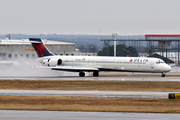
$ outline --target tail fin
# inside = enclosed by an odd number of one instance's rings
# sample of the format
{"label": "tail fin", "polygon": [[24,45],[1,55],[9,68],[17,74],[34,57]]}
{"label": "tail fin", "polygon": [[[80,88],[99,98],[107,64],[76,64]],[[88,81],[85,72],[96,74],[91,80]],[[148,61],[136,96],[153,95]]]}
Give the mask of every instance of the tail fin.
{"label": "tail fin", "polygon": [[53,54],[49,52],[45,45],[43,43],[41,39],[39,38],[30,38],[28,39],[32,42],[31,43],[39,57],[52,56]]}

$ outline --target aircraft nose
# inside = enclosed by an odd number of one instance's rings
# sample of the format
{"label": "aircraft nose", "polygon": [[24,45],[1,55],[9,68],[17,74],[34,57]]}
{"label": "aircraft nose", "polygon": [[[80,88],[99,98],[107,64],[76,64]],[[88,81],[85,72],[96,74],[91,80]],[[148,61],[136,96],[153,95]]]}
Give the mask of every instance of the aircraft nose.
{"label": "aircraft nose", "polygon": [[172,68],[168,65],[166,67],[167,71],[171,71]]}

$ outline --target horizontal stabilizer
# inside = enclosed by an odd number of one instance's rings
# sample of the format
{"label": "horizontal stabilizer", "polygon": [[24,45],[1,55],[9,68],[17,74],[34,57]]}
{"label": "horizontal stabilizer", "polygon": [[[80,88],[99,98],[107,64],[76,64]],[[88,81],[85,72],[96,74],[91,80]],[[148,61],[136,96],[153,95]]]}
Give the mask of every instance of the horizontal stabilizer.
{"label": "horizontal stabilizer", "polygon": [[36,41],[31,41],[28,43],[40,43],[42,42]]}

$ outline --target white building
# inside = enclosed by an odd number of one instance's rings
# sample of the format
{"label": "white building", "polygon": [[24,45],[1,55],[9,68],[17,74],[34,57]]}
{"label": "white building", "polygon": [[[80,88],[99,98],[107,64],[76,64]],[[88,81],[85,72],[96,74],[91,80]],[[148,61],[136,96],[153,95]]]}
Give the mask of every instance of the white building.
{"label": "white building", "polygon": [[[25,58],[29,59],[33,58],[37,58],[37,55],[34,49],[29,41],[29,39],[15,40],[11,40],[5,39],[7,40],[0,40],[0,59],[8,60],[12,60],[21,58]],[[68,55],[72,56],[75,55],[79,55],[77,48],[76,50],[76,45],[75,43],[71,43],[61,42],[57,41],[43,40],[43,42],[47,48],[51,51],[51,53],[58,55]]]}

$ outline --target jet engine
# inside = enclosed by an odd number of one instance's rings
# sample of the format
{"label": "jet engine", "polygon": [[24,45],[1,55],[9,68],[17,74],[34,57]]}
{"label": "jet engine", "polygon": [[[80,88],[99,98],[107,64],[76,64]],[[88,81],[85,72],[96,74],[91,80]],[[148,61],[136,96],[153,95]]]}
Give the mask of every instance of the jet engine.
{"label": "jet engine", "polygon": [[48,67],[53,66],[61,66],[62,64],[62,60],[58,58],[48,58],[50,59],[43,60],[42,63],[43,66],[50,66]]}

